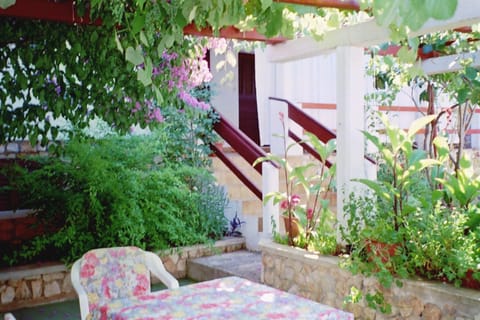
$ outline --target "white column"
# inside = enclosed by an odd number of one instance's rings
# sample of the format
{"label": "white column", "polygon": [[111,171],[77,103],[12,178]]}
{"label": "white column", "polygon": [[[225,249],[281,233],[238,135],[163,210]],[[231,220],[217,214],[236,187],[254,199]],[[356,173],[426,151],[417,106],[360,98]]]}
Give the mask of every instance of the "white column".
{"label": "white column", "polygon": [[[279,208],[278,203],[274,205],[272,199],[266,203],[264,201],[263,208],[263,231],[262,238],[272,238],[273,229],[272,222],[273,222],[275,227],[275,231],[278,232],[279,230]],[[279,190],[279,170],[271,164],[265,161],[262,165],[262,189],[263,199],[269,192],[275,192]]]}
{"label": "white column", "polygon": [[[288,127],[288,107],[286,103],[274,100],[270,100],[269,107],[270,130],[271,134],[270,141],[270,151],[271,153],[279,156],[284,157],[285,153],[285,142],[283,137],[288,137],[287,125]],[[284,116],[285,126],[283,126],[280,116],[281,112]]]}
{"label": "white column", "polygon": [[336,51],[337,89],[336,87],[337,103],[337,154],[336,158],[337,168],[337,218],[340,224],[345,225],[345,220],[343,214],[343,207],[344,199],[348,199],[349,194],[355,191],[359,186],[351,181],[352,178],[366,178],[366,161],[364,158],[364,137],[362,133],[364,129],[364,104],[365,84],[364,49],[360,47],[338,47]]}
{"label": "white column", "polygon": [[270,145],[270,141],[271,137],[269,111],[268,109],[270,96],[275,96],[275,64],[268,62],[264,49],[260,48],[255,48],[255,77],[256,89],[257,107],[259,124],[260,144],[263,145]]}

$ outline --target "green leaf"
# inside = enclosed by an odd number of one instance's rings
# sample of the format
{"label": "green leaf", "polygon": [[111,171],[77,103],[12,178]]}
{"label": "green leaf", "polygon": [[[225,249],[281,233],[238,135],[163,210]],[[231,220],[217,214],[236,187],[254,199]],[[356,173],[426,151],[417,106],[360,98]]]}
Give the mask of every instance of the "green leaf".
{"label": "green leaf", "polygon": [[165,44],[166,48],[171,48],[173,45],[175,41],[175,36],[173,34],[169,34],[165,36]]}
{"label": "green leaf", "polygon": [[462,88],[458,90],[457,95],[457,100],[459,104],[460,104],[464,103],[467,99],[469,95],[470,91],[470,89],[468,88]]}
{"label": "green leaf", "polygon": [[428,11],[425,7],[425,3],[424,0],[411,0],[407,1],[403,1],[403,7],[400,14],[403,18],[404,24],[414,31],[420,29],[429,18],[430,16]]}
{"label": "green leaf", "polygon": [[137,72],[137,79],[145,86],[152,84],[152,77],[153,65],[151,59],[147,57],[145,61],[144,69],[139,69]]}
{"label": "green leaf", "polygon": [[2,9],[6,9],[11,6],[15,5],[16,1],[17,0],[0,0],[0,8]]}
{"label": "green leaf", "polygon": [[430,116],[425,116],[415,120],[411,125],[408,130],[408,137],[411,138],[415,136],[417,132],[423,128],[428,124],[433,121],[436,117],[436,115],[428,115]]}
{"label": "green leaf", "polygon": [[283,13],[281,9],[277,8],[271,10],[269,23],[267,24],[266,29],[265,36],[270,37],[277,36],[280,31],[282,27],[283,21]]}
{"label": "green leaf", "polygon": [[158,105],[162,105],[164,100],[162,94],[157,86],[153,86],[154,92],[155,92],[156,102]]}
{"label": "green leaf", "polygon": [[124,51],[124,50],[117,33],[115,30],[115,35],[114,35],[117,48],[123,55]]}
{"label": "green leaf", "polygon": [[137,11],[135,14],[134,18],[131,25],[132,29],[132,32],[135,34],[139,33],[144,27],[145,25],[145,16],[141,11]]}
{"label": "green leaf", "polygon": [[152,82],[151,78],[151,74],[148,74],[145,70],[141,69],[140,68],[137,72],[137,80],[138,80],[145,86],[147,86],[151,84]]}
{"label": "green leaf", "polygon": [[190,21],[193,21],[195,19],[196,15],[196,13],[198,6],[194,6],[190,11],[188,15],[188,19],[186,20]]}
{"label": "green leaf", "polygon": [[437,136],[434,140],[433,142],[436,148],[438,156],[438,160],[442,162],[447,161],[449,158],[450,151],[447,139],[445,137]]}
{"label": "green leaf", "polygon": [[262,11],[268,10],[267,9],[272,6],[273,2],[273,0],[261,0],[260,3],[261,1],[261,5]]}
{"label": "green leaf", "polygon": [[144,9],[143,8],[143,7],[146,2],[146,0],[136,0],[136,3],[137,7]]}
{"label": "green leaf", "polygon": [[140,65],[140,64],[144,63],[144,59],[142,51],[139,45],[135,50],[133,47],[127,47],[126,52],[126,60],[130,62],[136,66]]}
{"label": "green leaf", "polygon": [[405,63],[412,63],[416,61],[417,56],[417,52],[405,46],[402,46],[398,52],[397,55],[400,61],[404,62]]}
{"label": "green leaf", "polygon": [[147,38],[146,37],[144,32],[142,30],[140,33],[140,41],[146,46],[144,47],[148,47],[150,46]]}
{"label": "green leaf", "polygon": [[399,7],[402,1],[406,0],[374,0],[373,5],[375,18],[377,23],[382,26],[386,27],[393,23],[398,17]]}
{"label": "green leaf", "polygon": [[451,18],[454,14],[456,10],[458,5],[457,0],[442,0],[440,4],[438,0],[425,0],[425,6],[426,10],[430,13],[431,17],[438,20],[445,20]]}
{"label": "green leaf", "polygon": [[375,181],[366,179],[354,179],[353,181],[359,182],[365,185],[374,191],[376,195],[388,201],[392,200],[391,199],[391,196],[386,189],[382,183],[380,182]]}
{"label": "green leaf", "polygon": [[465,72],[466,77],[470,80],[472,80],[476,79],[478,72],[475,68],[470,67],[466,67]]}

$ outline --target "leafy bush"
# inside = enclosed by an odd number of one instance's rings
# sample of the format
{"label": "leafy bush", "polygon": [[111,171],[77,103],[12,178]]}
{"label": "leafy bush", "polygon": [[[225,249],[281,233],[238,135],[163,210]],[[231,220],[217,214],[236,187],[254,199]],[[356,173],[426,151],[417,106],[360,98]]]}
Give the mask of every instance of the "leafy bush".
{"label": "leafy bush", "polygon": [[224,214],[226,195],[222,188],[217,186],[211,173],[204,169],[169,160],[162,154],[169,142],[158,138],[165,133],[159,132],[149,136],[137,137],[116,137],[99,140],[74,140],[66,144],[61,157],[33,157],[41,164],[41,168],[29,173],[19,166],[9,177],[28,201],[23,206],[37,209],[37,217],[51,232],[33,239],[14,252],[3,255],[3,263],[14,264],[37,260],[45,257],[61,259],[69,263],[91,248],[124,245],[134,245],[150,250],[196,244],[218,239],[223,235],[227,224]]}
{"label": "leafy bush", "polygon": [[[457,169],[449,163],[450,151],[445,139],[439,136],[434,141],[436,149],[436,157],[429,157],[427,153],[414,147],[415,134],[421,127],[435,119],[431,116],[415,120],[407,132],[390,124],[386,117],[382,118],[390,143],[385,145],[375,136],[366,133],[366,137],[377,146],[383,166],[378,180],[357,179],[369,188],[370,194],[362,195],[351,195],[344,208],[347,225],[341,228],[342,237],[350,247],[350,258],[346,264],[349,270],[377,277],[382,285],[387,288],[394,284],[401,285],[399,278],[421,276],[426,278],[447,281],[461,286],[467,273],[471,273],[475,279],[480,279],[480,212],[479,207],[480,185],[480,176],[474,174],[472,162],[463,157]],[[372,246],[373,242],[383,244],[374,250]],[[387,256],[386,247],[392,248]]]}

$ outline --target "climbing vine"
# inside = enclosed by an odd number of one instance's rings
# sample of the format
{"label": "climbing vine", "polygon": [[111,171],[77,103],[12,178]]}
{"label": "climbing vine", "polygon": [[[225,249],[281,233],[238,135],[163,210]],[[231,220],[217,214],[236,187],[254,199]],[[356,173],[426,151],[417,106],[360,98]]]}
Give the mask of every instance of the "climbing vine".
{"label": "climbing vine", "polygon": [[[34,143],[57,138],[60,128],[56,121],[61,118],[80,128],[86,126],[91,118],[100,117],[120,132],[126,132],[132,124],[151,126],[161,119],[161,107],[166,105],[184,108],[189,88],[188,80],[179,84],[179,79],[189,78],[191,74],[177,72],[189,57],[197,57],[204,40],[192,37],[185,37],[183,33],[184,27],[192,23],[198,28],[211,28],[216,35],[222,27],[234,25],[242,31],[254,29],[268,37],[281,35],[292,38],[305,33],[319,37],[327,30],[345,25],[354,13],[345,11],[288,4],[270,0],[174,0],[166,1],[128,0],[76,0],[75,4],[78,15],[82,17],[90,16],[91,25],[72,25],[43,21],[0,17],[0,142],[27,137]],[[373,14],[383,25],[394,24],[414,28],[419,26],[430,17],[443,19],[453,15],[458,0],[445,0],[445,5],[437,11],[434,0],[423,1],[417,0],[362,0],[362,15]],[[0,0],[0,9],[15,5],[15,0]],[[301,24],[302,19],[309,19],[316,22]],[[414,16],[409,13],[422,11]]]}

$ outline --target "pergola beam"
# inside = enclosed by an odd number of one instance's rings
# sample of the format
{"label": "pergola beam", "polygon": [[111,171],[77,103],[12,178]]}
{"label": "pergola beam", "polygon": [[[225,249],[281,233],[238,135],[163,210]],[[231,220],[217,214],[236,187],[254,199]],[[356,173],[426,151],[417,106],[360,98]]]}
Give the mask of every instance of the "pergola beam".
{"label": "pergola beam", "polygon": [[[306,37],[287,41],[267,48],[267,54],[270,62],[284,62],[302,59],[320,55],[331,51],[338,47],[346,46],[367,47],[387,42],[389,41],[390,33],[388,29],[377,25],[376,21],[372,20],[332,31],[325,34],[322,40],[318,41],[310,37]],[[459,0],[456,12],[452,18],[442,21],[429,19],[423,27],[416,31],[410,33],[410,37],[414,37],[425,34],[447,30],[450,30],[472,25],[480,22],[480,6],[478,6],[478,0]]]}
{"label": "pergola beam", "polygon": [[333,8],[341,9],[346,10],[353,10],[358,11],[360,8],[358,1],[354,0],[275,0],[276,2],[296,4],[301,5],[318,7]]}
{"label": "pergola beam", "polygon": [[76,14],[75,6],[73,0],[56,2],[55,1],[41,0],[16,0],[16,3],[6,9],[0,9],[0,16],[7,16],[27,19],[52,21],[73,24],[90,24],[91,22],[88,15],[81,17]]}
{"label": "pergola beam", "polygon": [[[5,9],[0,9],[0,16],[7,16],[28,19],[52,21],[71,24],[92,24],[87,14],[83,17],[78,16],[75,9],[75,4],[73,0],[58,1],[42,0],[17,0],[15,4]],[[288,40],[282,37],[267,38],[255,31],[241,31],[232,26],[223,28],[216,34],[209,28],[203,28],[199,30],[193,23],[184,28],[184,33],[188,35],[205,36],[210,37],[215,36],[232,39],[252,41],[262,41],[271,44],[277,44]],[[277,2],[290,3],[309,6],[335,8],[346,10],[359,10],[359,3],[355,0],[276,0]],[[93,24],[100,24],[100,20],[93,22]]]}
{"label": "pergola beam", "polygon": [[[88,16],[81,17],[77,15],[73,0],[57,2],[46,0],[17,0],[16,4],[6,9],[0,9],[0,16],[8,16],[26,19],[31,19],[51,21],[72,24],[93,24]],[[222,28],[216,35],[211,28],[205,28],[199,29],[193,24],[189,24],[184,29],[184,34],[189,35],[203,36],[210,37],[215,36],[232,39],[252,41],[262,41],[270,44],[274,44],[286,41],[288,39],[281,37],[267,38],[255,31],[242,31],[232,26]],[[102,22],[99,20],[93,23],[98,25]]]}
{"label": "pergola beam", "polygon": [[472,63],[470,66],[474,68],[480,68],[480,51],[470,53],[464,53],[433,58],[426,60],[421,63],[421,66],[426,75],[432,75],[451,72],[455,72],[463,69],[464,68],[461,64],[461,61],[467,59],[472,59]]}
{"label": "pergola beam", "polygon": [[265,42],[269,44],[276,44],[284,42],[289,39],[282,37],[278,37],[268,38],[262,35],[255,31],[241,31],[233,26],[225,27],[219,30],[218,34],[215,34],[211,28],[203,28],[199,30],[194,24],[189,24],[183,29],[184,34],[189,35],[211,37],[218,37],[230,39],[234,39],[250,41],[260,41]]}

